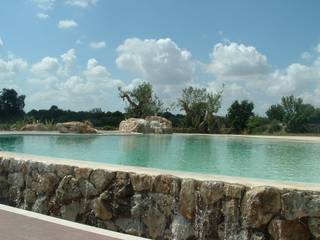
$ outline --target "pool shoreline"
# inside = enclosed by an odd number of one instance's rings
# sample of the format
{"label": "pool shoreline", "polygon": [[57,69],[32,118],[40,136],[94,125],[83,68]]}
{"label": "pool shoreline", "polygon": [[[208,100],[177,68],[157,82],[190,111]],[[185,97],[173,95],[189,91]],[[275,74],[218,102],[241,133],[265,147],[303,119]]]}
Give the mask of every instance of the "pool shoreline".
{"label": "pool shoreline", "polygon": [[[245,138],[268,139],[283,140],[292,141],[307,142],[320,143],[320,136],[290,136],[268,135],[251,135],[229,134],[213,134],[191,133],[174,133],[170,134],[161,134],[164,135],[199,136],[211,136],[220,137],[241,138]],[[61,133],[57,131],[0,131],[0,136],[3,135],[47,135],[68,136],[82,136],[80,135],[87,136],[127,136],[144,135],[141,133],[127,133],[119,131],[105,131],[101,130],[98,134],[91,134],[69,133]],[[144,134],[147,135],[160,135],[158,134]]]}
{"label": "pool shoreline", "polygon": [[[7,133],[0,134],[0,150],[15,153],[28,154],[83,161],[92,162],[139,167],[145,167],[149,172],[151,168],[168,170],[170,174],[193,176],[199,173],[205,175],[201,179],[206,179],[209,175],[216,176],[215,179],[220,178],[224,181],[231,176],[244,183],[254,185],[247,179],[255,179],[255,182],[264,182],[268,179],[268,184],[281,181],[284,185],[301,185],[301,183],[314,184],[320,183],[318,159],[320,153],[319,144],[312,137],[305,141],[300,138],[269,138],[258,136],[222,135],[178,134],[168,135],[157,135],[125,134],[116,132],[106,133],[102,135],[62,134],[55,132],[19,132],[15,134]],[[228,180],[234,182],[233,178]]]}
{"label": "pool shoreline", "polygon": [[112,171],[120,171],[133,173],[140,174],[145,174],[154,176],[161,175],[169,175],[180,178],[185,179],[189,178],[201,181],[216,181],[229,183],[234,184],[238,184],[245,185],[251,187],[268,186],[275,187],[281,189],[293,189],[307,191],[320,191],[320,183],[314,183],[300,182],[288,181],[254,178],[250,178],[234,176],[211,174],[192,172],[171,170],[154,168],[134,166],[125,165],[94,162],[73,159],[61,158],[29,154],[19,153],[4,151],[0,151],[0,158],[11,158],[16,160],[29,161],[33,161],[40,162],[46,164],[58,164],[67,165],[84,168],[101,169],[106,169]]}

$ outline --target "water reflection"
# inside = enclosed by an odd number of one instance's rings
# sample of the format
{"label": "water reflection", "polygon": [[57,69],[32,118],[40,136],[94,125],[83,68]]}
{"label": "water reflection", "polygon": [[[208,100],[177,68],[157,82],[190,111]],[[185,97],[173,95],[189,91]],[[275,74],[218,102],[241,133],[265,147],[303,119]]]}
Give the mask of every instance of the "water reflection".
{"label": "water reflection", "polygon": [[207,172],[209,169],[216,173],[218,169],[217,166],[217,158],[219,155],[219,148],[216,147],[214,139],[200,136],[189,136],[185,137],[183,136],[179,136],[175,143],[177,154],[179,157],[179,161],[175,162],[176,164],[175,168],[183,169],[187,167],[186,171],[203,171]]}
{"label": "water reflection", "polygon": [[56,141],[55,139],[56,144],[61,145],[81,145],[87,147],[88,144],[91,144],[99,138],[99,136],[90,135],[76,136],[69,136],[65,135],[63,136],[57,136]]}
{"label": "water reflection", "polygon": [[164,156],[171,144],[170,144],[172,137],[171,135],[142,135],[138,136],[126,136],[120,137],[120,140],[118,142],[119,152],[119,156],[116,163],[119,163],[129,165],[143,166],[148,167],[158,167],[167,165],[168,160]]}
{"label": "water reflection", "polygon": [[18,151],[22,148],[24,140],[24,137],[22,136],[0,136],[0,149],[2,149],[8,151]]}

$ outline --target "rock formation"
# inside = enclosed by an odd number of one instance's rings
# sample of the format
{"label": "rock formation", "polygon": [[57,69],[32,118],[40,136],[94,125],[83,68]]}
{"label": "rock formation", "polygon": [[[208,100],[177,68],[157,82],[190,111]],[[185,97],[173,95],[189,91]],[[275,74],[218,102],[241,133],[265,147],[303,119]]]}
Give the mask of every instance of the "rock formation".
{"label": "rock formation", "polygon": [[49,131],[49,130],[44,124],[40,123],[35,123],[33,124],[28,124],[24,126],[19,130],[23,131]]}
{"label": "rock formation", "polygon": [[72,121],[73,122],[57,123],[56,126],[57,130],[61,133],[81,133],[94,134],[98,133],[98,132],[89,121],[82,122]]}
{"label": "rock formation", "polygon": [[171,121],[170,121],[165,118],[157,116],[149,116],[144,119],[138,118],[130,118],[126,120],[120,122],[119,129],[119,131],[127,133],[137,132],[138,133],[155,133],[159,134],[170,133],[172,132],[172,125]]}

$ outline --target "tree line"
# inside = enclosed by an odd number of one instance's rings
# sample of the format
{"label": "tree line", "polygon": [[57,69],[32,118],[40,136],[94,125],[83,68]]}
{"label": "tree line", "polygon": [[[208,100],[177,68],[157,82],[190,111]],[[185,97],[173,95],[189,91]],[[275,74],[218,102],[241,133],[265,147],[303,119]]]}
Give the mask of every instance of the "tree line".
{"label": "tree line", "polygon": [[[221,103],[223,96],[223,87],[218,91],[214,93],[209,91],[205,88],[189,87],[183,89],[181,95],[174,104],[166,106],[154,92],[151,84],[147,82],[143,82],[130,90],[119,88],[119,97],[126,102],[125,113],[119,111],[111,112],[105,112],[98,108],[93,109],[90,111],[81,111],[77,112],[69,110],[63,110],[54,105],[50,108],[46,110],[32,110],[28,112],[24,112],[25,100],[25,95],[20,95],[13,89],[3,89],[0,93],[0,123],[5,124],[12,124],[18,121],[29,123],[37,121],[45,123],[53,123],[71,121],[82,121],[89,120],[96,126],[107,130],[112,129],[116,129],[121,121],[130,117],[143,118],[150,115],[155,115],[162,116],[172,121],[175,131],[180,132],[225,133],[273,134],[278,133],[320,133],[320,109],[310,104],[304,103],[303,100],[292,95],[282,97],[280,102],[269,107],[264,116],[260,116],[254,113],[254,103],[247,100],[236,100],[229,106],[226,116],[219,116],[217,113],[221,107]],[[171,112],[181,112],[177,114]]]}

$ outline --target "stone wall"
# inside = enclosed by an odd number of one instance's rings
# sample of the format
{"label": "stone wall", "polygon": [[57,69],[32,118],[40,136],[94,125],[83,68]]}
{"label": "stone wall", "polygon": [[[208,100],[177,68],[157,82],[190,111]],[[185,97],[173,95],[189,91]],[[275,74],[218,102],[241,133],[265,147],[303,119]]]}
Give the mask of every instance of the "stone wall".
{"label": "stone wall", "polygon": [[48,215],[112,230],[155,239],[187,239],[265,240],[269,239],[290,240],[320,239],[320,192],[285,189],[281,189],[266,186],[254,187],[215,181],[202,181],[165,175],[149,175],[99,169],[83,168],[69,165],[49,164],[32,161],[21,161],[10,158],[0,157],[0,202],[9,205]]}

